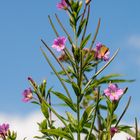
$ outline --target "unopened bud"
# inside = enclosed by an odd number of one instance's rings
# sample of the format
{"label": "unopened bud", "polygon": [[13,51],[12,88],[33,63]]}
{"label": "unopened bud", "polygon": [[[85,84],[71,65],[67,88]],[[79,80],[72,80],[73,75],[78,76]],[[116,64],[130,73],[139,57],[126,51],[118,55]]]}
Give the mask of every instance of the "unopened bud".
{"label": "unopened bud", "polygon": [[30,77],[28,77],[29,82],[30,82],[35,89],[37,89],[37,85],[34,80]]}
{"label": "unopened bud", "polygon": [[91,1],[92,0],[85,0],[86,5],[88,5]]}
{"label": "unopened bud", "polygon": [[83,6],[82,5],[82,1],[79,2],[79,7]]}
{"label": "unopened bud", "polygon": [[43,80],[43,84],[46,84],[46,80]]}

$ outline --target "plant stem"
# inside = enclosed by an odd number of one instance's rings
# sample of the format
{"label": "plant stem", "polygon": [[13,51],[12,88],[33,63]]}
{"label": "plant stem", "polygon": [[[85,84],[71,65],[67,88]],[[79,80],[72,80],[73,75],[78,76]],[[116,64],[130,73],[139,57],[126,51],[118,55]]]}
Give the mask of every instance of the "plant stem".
{"label": "plant stem", "polygon": [[80,109],[79,96],[77,96],[77,115],[78,127],[77,140],[80,140]]}
{"label": "plant stem", "polygon": [[[99,136],[99,140],[101,138],[101,134],[100,133],[102,129],[102,123],[101,125],[100,114],[101,116],[100,112],[100,108],[98,108],[97,113],[97,120],[98,126]],[[97,61],[97,65],[95,67],[95,75],[97,73],[98,69],[98,59]],[[100,87],[98,85],[97,90],[97,92],[100,99]],[[96,90],[96,89],[95,88],[95,90]],[[97,102],[98,102],[98,101],[97,100]]]}

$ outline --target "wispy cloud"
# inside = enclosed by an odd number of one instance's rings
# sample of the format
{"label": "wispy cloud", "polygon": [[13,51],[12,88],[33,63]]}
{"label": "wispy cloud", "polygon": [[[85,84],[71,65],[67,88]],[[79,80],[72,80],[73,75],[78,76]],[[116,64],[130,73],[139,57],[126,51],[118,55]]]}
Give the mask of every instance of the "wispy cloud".
{"label": "wispy cloud", "polygon": [[128,37],[128,45],[130,45],[136,48],[140,48],[140,35],[130,35],[132,36]]}
{"label": "wispy cloud", "polygon": [[[34,139],[32,138],[36,135],[40,135],[39,130],[38,132],[38,127],[37,122],[41,122],[43,118],[43,116],[38,112],[34,112],[25,117],[17,116],[12,116],[8,114],[6,114],[0,113],[0,124],[3,123],[9,123],[10,125],[10,129],[16,131],[18,135],[17,139],[19,140],[23,140],[23,138],[27,137],[27,140]],[[127,134],[123,133],[119,133],[114,136],[113,140],[119,140],[123,139],[125,140],[128,136]],[[53,115],[53,119],[56,120],[56,126],[62,126],[62,123],[59,121],[58,121],[57,117]],[[75,139],[76,140],[76,136]]]}

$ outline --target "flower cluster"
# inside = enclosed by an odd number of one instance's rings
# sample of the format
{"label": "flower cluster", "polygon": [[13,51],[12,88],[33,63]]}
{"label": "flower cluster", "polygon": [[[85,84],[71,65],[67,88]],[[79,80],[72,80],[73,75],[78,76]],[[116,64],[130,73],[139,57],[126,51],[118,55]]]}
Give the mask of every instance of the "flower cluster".
{"label": "flower cluster", "polygon": [[9,124],[2,123],[4,124],[0,125],[0,137],[4,138],[5,136],[6,138],[9,128]]}

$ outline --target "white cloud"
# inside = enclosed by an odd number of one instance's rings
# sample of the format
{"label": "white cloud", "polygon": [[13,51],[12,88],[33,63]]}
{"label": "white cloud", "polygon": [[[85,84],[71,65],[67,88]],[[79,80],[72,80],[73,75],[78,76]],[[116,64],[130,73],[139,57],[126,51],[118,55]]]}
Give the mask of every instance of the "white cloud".
{"label": "white cloud", "polygon": [[37,122],[40,122],[41,121],[43,117],[40,113],[36,112],[33,113],[25,117],[17,116],[12,116],[8,114],[1,114],[0,112],[0,123],[9,123],[10,125],[10,130],[13,130],[17,132],[17,139],[19,140],[23,140],[24,137],[26,137],[30,139],[32,139],[34,135],[36,135],[40,134],[38,130],[38,127]]}
{"label": "white cloud", "polygon": [[[37,122],[41,122],[43,118],[43,116],[38,112],[34,112],[25,117],[17,116],[12,116],[8,114],[6,114],[0,113],[0,124],[5,123],[9,123],[10,125],[10,129],[16,131],[18,136],[17,139],[18,140],[23,140],[23,138],[27,137],[27,140],[33,139],[33,136],[37,135],[41,135],[40,134],[38,130],[38,127]],[[124,139],[125,140],[128,136],[127,134],[123,133],[119,133],[114,136],[113,140],[120,140]],[[53,119],[56,120],[56,126],[62,126],[62,123],[56,118],[57,117],[53,115]]]}
{"label": "white cloud", "polygon": [[112,140],[127,140],[127,138],[131,137],[127,134],[122,132],[120,133],[115,134]]}
{"label": "white cloud", "polygon": [[129,37],[128,40],[128,44],[131,45],[136,48],[140,48],[140,35],[133,35]]}

